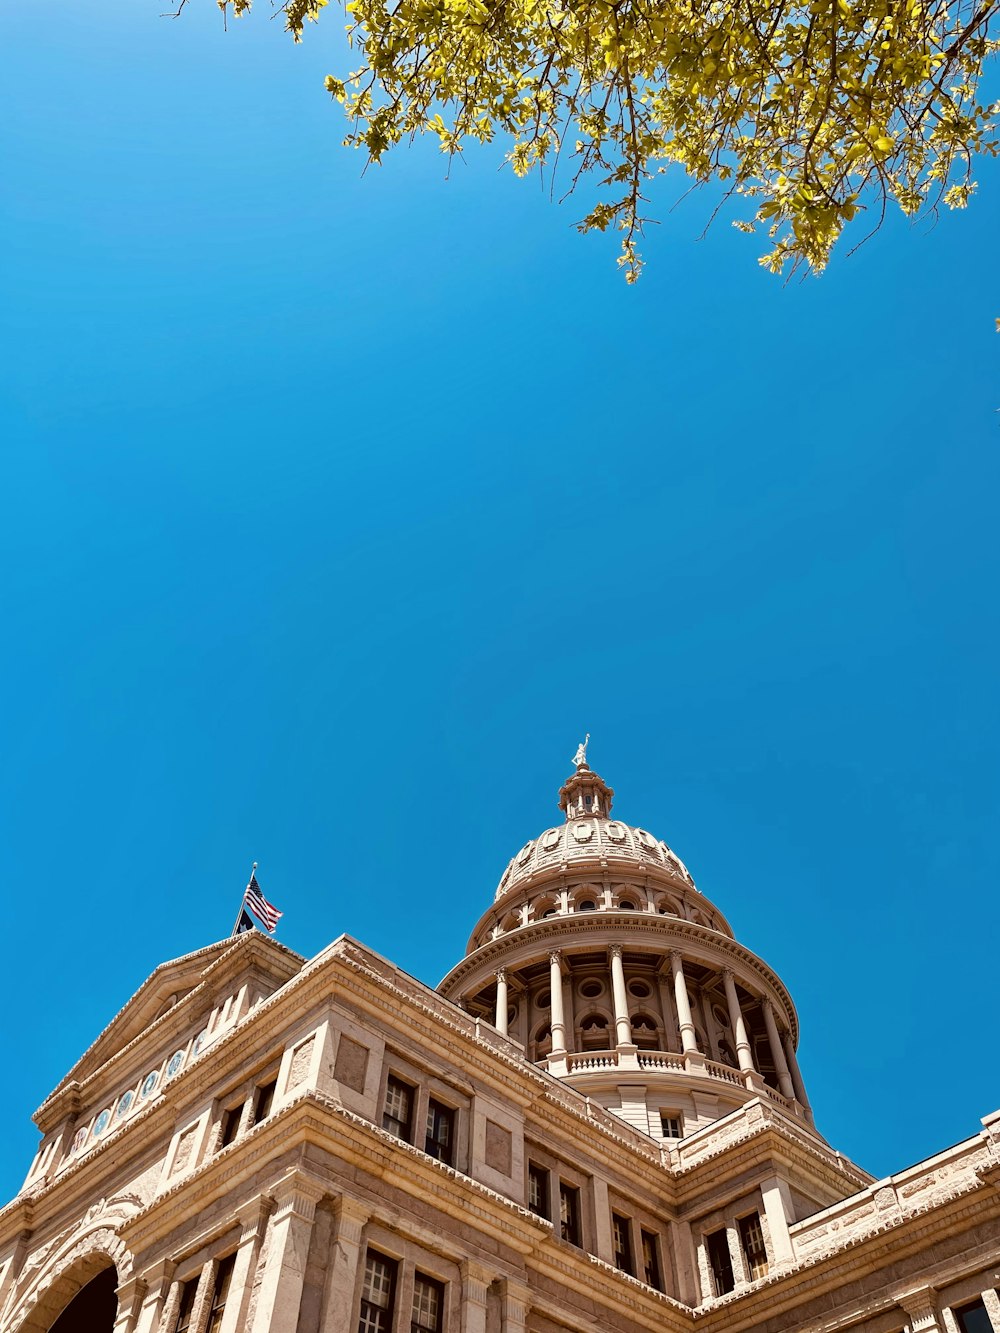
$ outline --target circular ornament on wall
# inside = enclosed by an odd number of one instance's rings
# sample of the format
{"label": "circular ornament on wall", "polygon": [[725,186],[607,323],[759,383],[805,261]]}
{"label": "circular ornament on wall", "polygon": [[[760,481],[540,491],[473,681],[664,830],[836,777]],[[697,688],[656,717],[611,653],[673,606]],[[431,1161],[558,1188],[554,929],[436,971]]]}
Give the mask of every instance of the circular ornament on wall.
{"label": "circular ornament on wall", "polygon": [[97,1117],[93,1125],[92,1134],[94,1138],[99,1137],[105,1130],[110,1122],[112,1113],[111,1109],[104,1109]]}
{"label": "circular ornament on wall", "polygon": [[120,1098],[116,1106],[115,1117],[119,1120],[125,1117],[131,1107],[134,1097],[133,1090],[128,1090]]}
{"label": "circular ornament on wall", "polygon": [[80,1150],[87,1138],[88,1130],[86,1127],[79,1128],[74,1137],[70,1150],[71,1154]]}
{"label": "circular ornament on wall", "polygon": [[142,1083],[139,1096],[143,1099],[147,1098],[155,1089],[159,1079],[159,1070],[154,1070],[147,1074]]}
{"label": "circular ornament on wall", "polygon": [[643,999],[649,997],[651,993],[650,988],[644,981],[638,980],[633,980],[628,983],[628,990],[630,994],[637,998]]}
{"label": "circular ornament on wall", "polygon": [[591,978],[583,981],[580,986],[580,992],[583,997],[590,999],[599,997],[604,992],[604,987],[601,981],[595,978]]}
{"label": "circular ornament on wall", "polygon": [[208,1039],[208,1029],[206,1028],[200,1032],[195,1041],[192,1050],[192,1057],[199,1055],[207,1043]]}
{"label": "circular ornament on wall", "polygon": [[185,1056],[184,1049],[179,1049],[171,1057],[167,1065],[166,1072],[167,1078],[172,1078],[179,1072],[183,1065]]}

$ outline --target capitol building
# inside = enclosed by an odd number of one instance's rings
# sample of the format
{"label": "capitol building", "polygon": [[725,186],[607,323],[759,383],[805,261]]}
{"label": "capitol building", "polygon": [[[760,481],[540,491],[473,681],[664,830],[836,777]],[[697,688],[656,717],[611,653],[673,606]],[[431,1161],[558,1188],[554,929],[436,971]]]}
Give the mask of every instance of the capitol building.
{"label": "capitol building", "polygon": [[701,894],[680,858],[657,836],[619,819],[613,791],[589,765],[583,745],[558,796],[561,819],[517,850],[471,931],[465,955],[433,989],[346,935],[309,960],[253,930],[159,965],[36,1111],[41,1141],[20,1193],[0,1211],[0,1333],[719,1333],[728,1332],[1000,1333],[1000,1112],[986,1117],[972,1137],[876,1180],[823,1139],[796,1057],[801,1035],[793,1000],[774,970],[737,940],[720,908]]}

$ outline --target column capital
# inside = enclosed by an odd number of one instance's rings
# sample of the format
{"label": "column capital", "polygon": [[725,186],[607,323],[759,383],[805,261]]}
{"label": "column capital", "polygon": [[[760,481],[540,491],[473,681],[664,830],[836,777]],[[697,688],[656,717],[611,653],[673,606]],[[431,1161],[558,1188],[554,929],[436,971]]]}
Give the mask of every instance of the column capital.
{"label": "column capital", "polygon": [[721,974],[726,981],[734,981],[734,972],[731,966],[725,965],[721,970]]}
{"label": "column capital", "polygon": [[506,984],[507,980],[507,972],[505,967],[499,967],[495,974],[497,983],[501,983]]}
{"label": "column capital", "polygon": [[766,995],[761,995],[760,1000],[761,1006],[764,1011],[773,1014],[774,1012],[773,1006]]}
{"label": "column capital", "polygon": [[609,946],[609,957],[612,959],[617,959],[621,960],[623,955],[623,948],[621,944],[613,944]]}
{"label": "column capital", "polygon": [[678,948],[672,948],[669,952],[669,957],[672,965],[677,966],[682,965],[683,961],[683,952]]}
{"label": "column capital", "polygon": [[349,1240],[359,1244],[364,1226],[371,1216],[370,1209],[348,1196],[342,1195],[334,1202],[334,1213],[337,1229],[337,1238]]}
{"label": "column capital", "polygon": [[505,1277],[502,1282],[502,1302],[503,1324],[505,1330],[523,1329],[530,1304],[530,1288],[523,1282]]}
{"label": "column capital", "polygon": [[155,1295],[172,1281],[177,1265],[171,1257],[160,1260],[142,1271],[141,1276],[146,1286],[148,1293]]}
{"label": "column capital", "polygon": [[138,1311],[146,1295],[147,1289],[147,1283],[140,1277],[134,1276],[116,1288],[116,1294],[118,1301],[118,1322],[122,1322],[123,1315],[129,1324]]}
{"label": "column capital", "polygon": [[463,1286],[463,1293],[466,1299],[476,1304],[483,1306],[486,1302],[486,1294],[492,1280],[493,1275],[491,1271],[473,1260],[462,1260],[460,1267]]}
{"label": "column capital", "polygon": [[558,966],[561,970],[562,956],[562,950],[558,949],[555,949],[550,951],[548,956],[550,965]]}
{"label": "column capital", "polygon": [[276,1212],[286,1215],[295,1214],[310,1222],[314,1219],[316,1204],[329,1192],[322,1183],[294,1167],[274,1185],[272,1192]]}
{"label": "column capital", "polygon": [[927,1329],[930,1333],[939,1328],[936,1289],[928,1284],[893,1296],[897,1302],[911,1318],[911,1329]]}
{"label": "column capital", "polygon": [[235,1216],[241,1227],[240,1245],[248,1240],[257,1238],[261,1233],[272,1208],[272,1200],[263,1195],[259,1195],[241,1205],[235,1210]]}

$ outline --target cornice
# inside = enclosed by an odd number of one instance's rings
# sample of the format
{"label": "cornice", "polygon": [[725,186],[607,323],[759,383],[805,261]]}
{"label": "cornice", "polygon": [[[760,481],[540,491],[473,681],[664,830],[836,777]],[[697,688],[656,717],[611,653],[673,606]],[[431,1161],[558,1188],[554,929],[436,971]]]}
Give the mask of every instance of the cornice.
{"label": "cornice", "polygon": [[[883,1216],[877,1224],[851,1235],[842,1235],[826,1251],[788,1264],[747,1287],[696,1308],[696,1320],[729,1332],[744,1328],[752,1329],[786,1311],[801,1310],[814,1300],[875,1274],[883,1266],[897,1263],[905,1255],[927,1249],[933,1254],[943,1234],[956,1236],[985,1218],[1000,1219],[1000,1195],[977,1182],[911,1211]],[[958,1281],[965,1269],[972,1273],[995,1258],[995,1246],[989,1245],[975,1258],[967,1251],[936,1264],[942,1276],[922,1269],[921,1280]],[[861,1314],[868,1319],[875,1312],[866,1299],[863,1310],[853,1303],[851,1319],[832,1319],[820,1325],[809,1322],[809,1329],[831,1330],[841,1323],[857,1326]],[[892,1308],[899,1298],[890,1291],[885,1308]],[[977,1193],[979,1206],[969,1206]]]}
{"label": "cornice", "polygon": [[[798,1046],[798,1018],[791,996],[775,972],[747,947],[719,932],[676,918],[641,912],[632,913],[616,911],[612,913],[578,913],[545,918],[488,941],[456,965],[440,982],[438,989],[444,996],[486,980],[500,966],[515,970],[518,958],[522,965],[548,953],[557,945],[565,949],[605,949],[616,943],[625,945],[638,939],[665,952],[679,947],[687,958],[721,969],[736,964],[743,972],[733,970],[740,981],[751,975],[757,987],[783,1018]],[[690,945],[698,945],[698,952],[692,952]]]}
{"label": "cornice", "polygon": [[[206,968],[190,991],[173,1006],[81,1079],[73,1079],[72,1075],[110,1033],[161,972],[179,962],[186,962],[211,953],[220,947],[218,943],[158,966],[85,1051],[34,1114],[33,1118],[43,1133],[49,1132],[69,1110],[77,1110],[88,1101],[90,1089],[129,1057],[155,1033],[165,1037],[170,1032],[181,1033],[193,1025],[192,1012],[198,1010],[216,987],[223,984],[229,975],[252,967],[255,959],[266,967],[280,989],[301,970],[293,964],[300,957],[285,947],[255,932],[247,932],[236,940]],[[72,1096],[72,1101],[64,1105],[66,1096]]]}

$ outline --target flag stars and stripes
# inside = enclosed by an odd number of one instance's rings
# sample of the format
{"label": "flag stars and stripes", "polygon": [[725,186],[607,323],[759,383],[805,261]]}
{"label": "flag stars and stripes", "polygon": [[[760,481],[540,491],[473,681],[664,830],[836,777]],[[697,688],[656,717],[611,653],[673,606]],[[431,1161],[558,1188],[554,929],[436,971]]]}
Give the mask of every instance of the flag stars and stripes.
{"label": "flag stars and stripes", "polygon": [[246,907],[261,923],[269,933],[274,933],[278,921],[283,914],[265,898],[261,891],[254,871],[247,886],[244,901]]}

